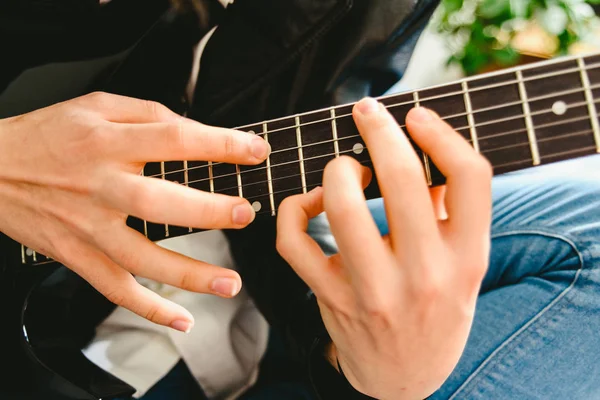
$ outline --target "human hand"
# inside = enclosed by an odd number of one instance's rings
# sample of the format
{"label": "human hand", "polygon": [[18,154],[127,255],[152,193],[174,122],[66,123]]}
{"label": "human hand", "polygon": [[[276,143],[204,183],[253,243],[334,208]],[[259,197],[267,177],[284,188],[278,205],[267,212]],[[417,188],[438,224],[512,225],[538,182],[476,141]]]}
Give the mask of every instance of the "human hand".
{"label": "human hand", "polygon": [[137,283],[132,274],[196,292],[217,294],[226,297],[235,296],[241,288],[241,280],[237,272],[193,260],[160,247],[126,225],[127,216],[131,215],[150,222],[207,229],[242,228],[254,219],[254,210],[245,199],[201,192],[169,181],[140,176],[146,162],[177,160],[206,160],[240,164],[258,164],[266,158],[270,149],[265,141],[251,134],[206,126],[179,116],[160,104],[102,93],[95,93],[20,116],[0,121],[0,230],[15,240],[63,264],[81,276],[111,301],[159,324],[183,331],[191,329],[194,318],[184,308],[162,298]]}
{"label": "human hand", "polygon": [[[438,218],[417,155],[391,115],[373,100],[367,98],[354,108],[354,118],[370,152],[384,200],[390,232],[386,237],[381,236],[368,210],[363,191],[370,178],[368,170],[349,157],[341,157],[329,163],[324,173],[323,187],[306,194],[287,198],[279,209],[277,249],[303,280],[312,288],[318,301],[324,322],[333,341],[332,364],[337,358],[347,379],[359,391],[380,399],[424,399],[439,388],[454,369],[464,349],[473,320],[477,296],[488,264],[491,216],[491,169],[488,162],[476,153],[464,139],[435,114],[423,108],[412,109],[407,118],[407,127],[413,139],[431,158],[447,178],[445,201],[448,218]],[[340,253],[328,258],[306,233],[308,220],[326,211]]]}

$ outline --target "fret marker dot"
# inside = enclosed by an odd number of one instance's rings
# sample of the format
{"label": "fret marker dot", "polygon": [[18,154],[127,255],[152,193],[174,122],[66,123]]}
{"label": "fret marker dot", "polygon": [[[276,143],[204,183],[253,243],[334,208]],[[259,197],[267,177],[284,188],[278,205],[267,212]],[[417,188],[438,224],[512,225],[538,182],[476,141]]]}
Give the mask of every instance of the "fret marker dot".
{"label": "fret marker dot", "polygon": [[33,250],[31,248],[27,248],[25,252],[27,256],[32,256],[33,254]]}
{"label": "fret marker dot", "polygon": [[353,146],[352,151],[356,154],[361,154],[364,150],[364,145],[361,143],[357,143]]}
{"label": "fret marker dot", "polygon": [[552,109],[553,113],[557,115],[563,115],[566,113],[567,109],[568,108],[566,103],[563,101],[558,101],[553,104]]}
{"label": "fret marker dot", "polygon": [[260,202],[256,201],[252,203],[252,208],[253,208],[255,212],[259,212],[261,210],[262,206],[262,204]]}

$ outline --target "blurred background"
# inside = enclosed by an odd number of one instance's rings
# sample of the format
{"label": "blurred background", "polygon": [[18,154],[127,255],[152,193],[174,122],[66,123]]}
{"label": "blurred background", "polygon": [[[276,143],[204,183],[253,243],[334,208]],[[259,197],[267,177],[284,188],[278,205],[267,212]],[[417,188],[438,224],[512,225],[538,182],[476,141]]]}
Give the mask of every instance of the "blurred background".
{"label": "blurred background", "polygon": [[446,82],[463,77],[565,55],[586,53],[600,50],[600,0],[442,0],[429,25],[419,40],[415,53],[400,84],[395,87],[394,91],[417,88]]}

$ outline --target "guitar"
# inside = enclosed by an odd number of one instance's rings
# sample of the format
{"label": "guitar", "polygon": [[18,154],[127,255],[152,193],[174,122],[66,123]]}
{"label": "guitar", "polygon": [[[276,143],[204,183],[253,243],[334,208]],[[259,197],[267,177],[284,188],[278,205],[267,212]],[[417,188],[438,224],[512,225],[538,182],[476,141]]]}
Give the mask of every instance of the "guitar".
{"label": "guitar", "polygon": [[[489,160],[496,175],[569,159],[600,153],[600,53],[585,56],[565,57],[482,75],[447,84],[379,98],[403,127],[405,114],[416,105],[433,109],[462,135],[475,149]],[[89,362],[69,340],[70,325],[63,326],[63,315],[73,309],[62,297],[65,292],[54,289],[65,280],[72,279],[72,274],[58,263],[0,234],[0,305],[4,321],[0,338],[1,353],[13,370],[7,377],[18,386],[43,387],[48,398],[47,390],[69,399],[105,399],[128,396],[134,392],[133,388]],[[249,125],[236,128],[263,136],[272,146],[272,154],[262,165],[242,166],[209,162],[175,161],[146,164],[144,176],[172,181],[203,191],[245,197],[260,217],[276,216],[279,204],[288,196],[306,192],[321,184],[323,170],[330,160],[345,155],[353,157],[366,167],[371,165],[369,153],[351,117],[353,103]],[[198,232],[193,228],[156,224],[130,217],[127,224],[154,241]],[[429,156],[413,145],[422,162],[424,176],[430,186],[444,184],[444,177]],[[375,178],[366,191],[367,199],[380,196]],[[27,375],[27,384],[20,382]]]}

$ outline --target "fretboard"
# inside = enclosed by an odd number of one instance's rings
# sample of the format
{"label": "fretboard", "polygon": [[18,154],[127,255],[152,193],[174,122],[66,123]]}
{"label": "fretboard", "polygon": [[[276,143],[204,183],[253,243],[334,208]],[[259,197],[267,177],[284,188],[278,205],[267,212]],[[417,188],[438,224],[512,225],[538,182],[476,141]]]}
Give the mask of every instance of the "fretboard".
{"label": "fretboard", "polygon": [[[478,76],[448,84],[379,98],[403,128],[408,111],[416,106],[424,106],[434,110],[463,136],[476,150],[490,161],[496,175],[600,152],[600,53],[587,56],[566,57]],[[323,169],[330,160],[343,155],[351,156],[364,165],[371,166],[369,153],[351,117],[353,103],[235,128],[263,136],[271,145],[272,151],[266,162],[256,166],[242,166],[220,163],[189,161],[173,161],[146,164],[143,175],[175,182],[202,191],[245,197],[258,214],[275,216],[282,201],[289,196],[304,193],[322,184]],[[129,218],[128,225],[155,241],[196,232],[194,228],[165,225]],[[425,178],[430,186],[443,184],[445,179],[431,159],[413,144],[422,161]],[[23,263],[38,263],[46,258],[22,248]],[[379,191],[375,180],[366,191],[367,198],[379,197]]]}

